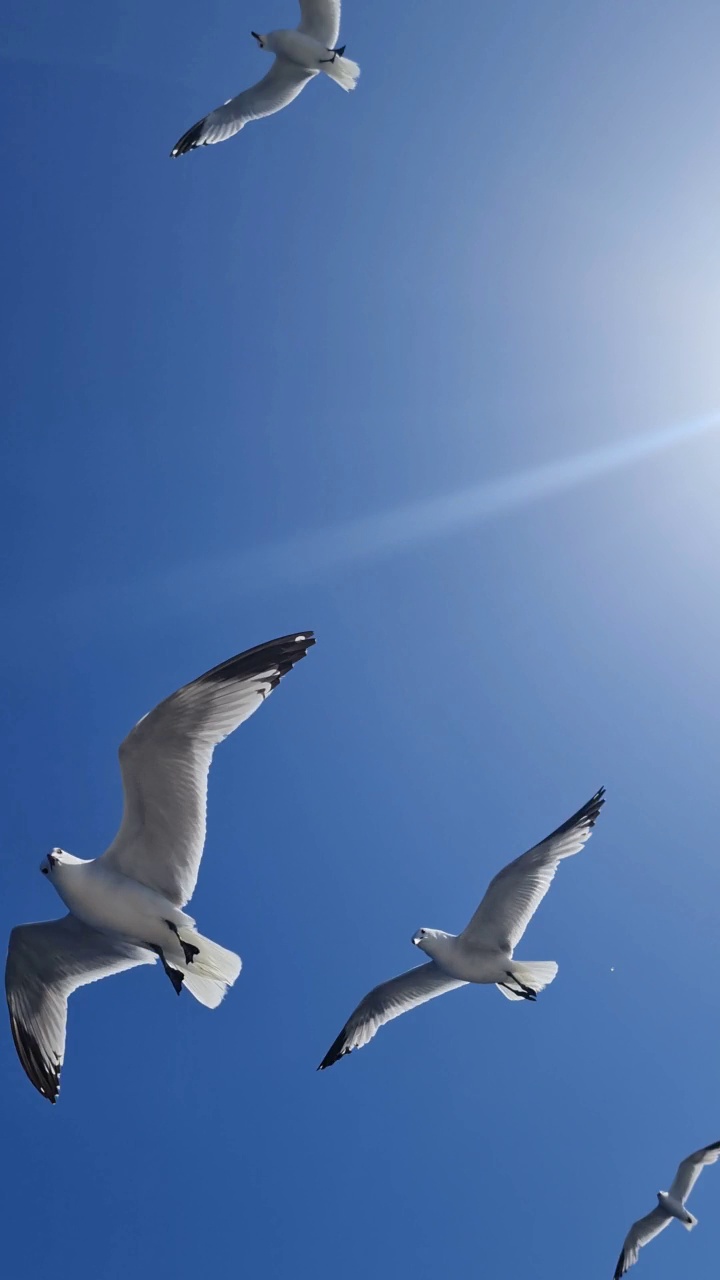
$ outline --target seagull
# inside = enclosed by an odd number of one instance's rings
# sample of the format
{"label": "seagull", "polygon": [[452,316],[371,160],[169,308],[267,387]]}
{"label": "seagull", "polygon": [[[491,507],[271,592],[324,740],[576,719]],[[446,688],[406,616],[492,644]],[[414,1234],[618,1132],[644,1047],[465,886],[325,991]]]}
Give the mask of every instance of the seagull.
{"label": "seagull", "polygon": [[720,1142],[716,1142],[693,1153],[681,1162],[669,1190],[657,1192],[658,1205],[654,1210],[634,1223],[627,1235],[614,1274],[614,1280],[620,1280],[637,1260],[641,1248],[658,1235],[676,1218],[690,1232],[697,1224],[698,1219],[685,1208],[685,1203],[704,1167],[717,1162],[720,1157]]}
{"label": "seagull", "polygon": [[280,29],[264,34],[250,32],[260,48],[276,55],[268,73],[259,81],[207,115],[184,134],[171,152],[172,157],[180,156],[200,146],[219,143],[233,136],[250,121],[276,113],[291,103],[310,80],[321,73],[325,73],[346,91],[354,90],[360,73],[358,64],[344,57],[345,46],[337,46],[340,24],[341,0],[300,0],[301,20],[297,29]]}
{"label": "seagull", "polygon": [[464,931],[457,936],[436,929],[420,928],[414,935],[411,942],[431,957],[430,961],[377,986],[360,1002],[318,1067],[322,1071],[345,1055],[367,1044],[384,1024],[422,1003],[469,983],[494,984],[510,1000],[536,1000],[537,994],[553,981],[559,968],[555,962],[514,961],[514,950],[550,886],[561,860],[578,852],[588,840],[602,805],[605,788],[601,788],[584,806],[552,834],[501,870],[492,880],[481,903]]}
{"label": "seagull", "polygon": [[55,847],[40,865],[70,913],[59,919],[17,926],[11,931],[6,968],[6,989],[12,1034],[20,1061],[32,1084],[51,1102],[56,1102],[64,1054],[68,997],[80,986],[158,958],[178,995],[185,986],[202,1005],[215,1009],[241,970],[241,958],[196,932],[194,920],[182,910],[194,893],[205,840],[207,779],[214,748],[250,716],[315,642],[311,630],[269,641],[233,657],[175,692],[139,721],[121,745],[119,754],[125,801],[121,827],[105,854],[86,861]]}

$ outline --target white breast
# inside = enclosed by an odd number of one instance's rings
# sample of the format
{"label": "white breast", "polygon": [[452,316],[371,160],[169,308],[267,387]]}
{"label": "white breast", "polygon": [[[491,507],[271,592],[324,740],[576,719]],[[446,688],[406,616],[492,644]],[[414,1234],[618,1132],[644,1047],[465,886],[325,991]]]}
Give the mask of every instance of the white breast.
{"label": "white breast", "polygon": [[73,915],[91,927],[143,942],[161,944],[166,938],[167,926],[163,921],[187,918],[159,894],[136,881],[107,869],[98,861],[56,866],[52,879],[54,887]]}
{"label": "white breast", "polygon": [[270,32],[267,38],[267,47],[281,57],[309,70],[319,70],[320,59],[327,56],[327,51],[318,41],[300,32],[293,30],[279,30]]}

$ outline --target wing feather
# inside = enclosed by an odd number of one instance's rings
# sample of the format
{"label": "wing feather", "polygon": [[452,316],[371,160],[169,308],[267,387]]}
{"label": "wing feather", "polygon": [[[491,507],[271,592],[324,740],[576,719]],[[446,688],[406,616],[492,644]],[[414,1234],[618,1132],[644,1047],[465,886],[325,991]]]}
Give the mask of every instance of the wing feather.
{"label": "wing feather", "polygon": [[227,140],[243,128],[250,121],[274,114],[291,103],[316,72],[303,69],[287,61],[276,58],[268,73],[256,84],[232,98],[203,118],[183,135],[171,152],[172,157],[180,156],[200,146],[215,144]]}
{"label": "wing feather", "polygon": [[139,722],[120,746],[120,761],[125,799],[123,818],[117,836],[102,858],[106,865],[154,889],[181,907],[190,901],[196,882],[205,839],[207,779],[214,748],[253,714],[269,694],[315,642],[311,631],[285,636],[247,650],[216,667],[168,697]]}
{"label": "wing feather", "polygon": [[588,839],[604,801],[604,787],[600,789],[587,803],[548,837],[502,869],[492,880],[481,903],[460,937],[476,948],[480,947],[511,952],[522,937],[529,922],[548,890],[561,860],[578,852]]}
{"label": "wing feather", "polygon": [[404,973],[378,986],[368,993],[357,1007],[325,1056],[318,1069],[322,1070],[332,1065],[345,1055],[367,1044],[375,1035],[381,1026],[404,1013],[433,998],[467,984],[463,981],[454,979],[443,971],[432,961]]}
{"label": "wing feather", "polygon": [[681,1162],[669,1191],[670,1196],[684,1204],[704,1167],[714,1163],[720,1159],[720,1142],[716,1142],[692,1154]]}
{"label": "wing feather", "polygon": [[11,931],[5,975],[6,992],[13,1038],[20,1061],[31,1082],[43,1096],[55,1103],[59,1090],[66,1035],[67,1001],[73,991],[84,985],[141,964],[156,962],[153,954],[118,937],[106,935],[88,927],[70,914],[58,920],[18,926]]}
{"label": "wing feather", "polygon": [[658,1205],[654,1210],[634,1223],[627,1235],[616,1268],[613,1280],[619,1280],[637,1260],[641,1248],[654,1238],[670,1224],[671,1217]]}

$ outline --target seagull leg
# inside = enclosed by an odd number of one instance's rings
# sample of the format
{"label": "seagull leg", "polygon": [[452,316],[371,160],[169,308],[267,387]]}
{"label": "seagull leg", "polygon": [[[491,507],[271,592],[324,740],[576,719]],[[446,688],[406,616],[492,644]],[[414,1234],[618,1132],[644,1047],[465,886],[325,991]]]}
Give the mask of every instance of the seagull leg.
{"label": "seagull leg", "polygon": [[318,60],[321,63],[333,63],[337,56],[343,56],[346,46],[344,45],[333,49],[327,50],[334,55],[331,58]]}
{"label": "seagull leg", "polygon": [[[528,1000],[535,1001],[537,998],[537,993],[531,988],[522,983],[517,976],[506,970],[507,975],[516,986],[508,989],[513,990],[514,994],[519,995]],[[502,984],[501,985],[506,986],[509,984]]]}
{"label": "seagull leg", "polygon": [[153,945],[149,945],[149,949],[159,956],[166,974],[170,980],[175,991],[178,996],[181,992],[184,980],[184,976],[182,972],[170,966],[165,957],[161,947]]}
{"label": "seagull leg", "polygon": [[177,938],[183,950],[185,958],[185,963],[188,965],[192,964],[196,955],[199,954],[199,948],[192,944],[185,942],[180,936],[177,927],[173,922],[166,920],[167,925]]}

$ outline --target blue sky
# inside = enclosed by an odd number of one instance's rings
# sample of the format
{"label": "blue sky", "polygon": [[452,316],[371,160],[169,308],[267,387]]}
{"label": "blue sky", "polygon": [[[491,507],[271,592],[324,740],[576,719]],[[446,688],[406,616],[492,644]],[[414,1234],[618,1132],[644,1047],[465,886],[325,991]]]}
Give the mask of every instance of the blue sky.
{"label": "blue sky", "polygon": [[[610,1277],[626,1230],[691,1149],[718,1139],[717,753],[720,521],[718,510],[720,258],[717,81],[720,14],[715,3],[607,0],[394,5],[346,0],[342,38],[364,71],[355,95],[313,83],[292,108],[224,145],[170,163],[169,148],[196,119],[266,69],[248,32],[297,21],[293,0],[33,4],[12,0],[1,41],[6,337],[0,356],[8,412],[2,464],[4,721],[0,885],[2,927],[59,913],[37,867],[53,844],[92,858],[111,840],[121,811],[116,746],[137,718],[180,684],[240,649],[297,628],[315,628],[319,643],[259,714],[219,751],[211,774],[209,839],[193,910],[204,932],[243,954],[244,974],[217,1014],[175,997],[160,970],[139,970],[82,991],[72,1000],[62,1098],[52,1110],[24,1079],[6,1029],[0,1064],[7,1272],[31,1280],[144,1280],[253,1275],[431,1280],[442,1270],[545,1279]],[[562,867],[518,954],[560,962],[558,981],[531,1007],[510,1004],[491,989],[463,990],[399,1020],[364,1050],[320,1076],[313,1070],[364,991],[416,961],[409,939],[419,925],[461,929],[495,871],[562,821],[604,782],[609,799],[587,850]],[[692,1196],[698,1231],[671,1230],[642,1256],[638,1276],[714,1280],[720,1236],[720,1175],[708,1170]],[[543,484],[569,458],[578,483]]]}

